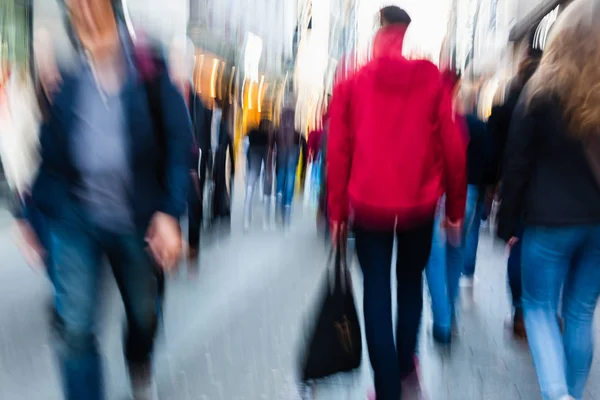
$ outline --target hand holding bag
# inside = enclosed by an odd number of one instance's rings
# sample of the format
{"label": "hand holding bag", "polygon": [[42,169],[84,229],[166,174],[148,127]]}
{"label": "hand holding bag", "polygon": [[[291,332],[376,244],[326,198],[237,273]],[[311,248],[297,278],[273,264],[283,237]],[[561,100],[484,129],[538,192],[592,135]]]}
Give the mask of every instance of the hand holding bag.
{"label": "hand holding bag", "polygon": [[325,291],[314,326],[305,349],[301,367],[301,374],[303,382],[324,378],[340,372],[349,372],[359,367],[361,363],[362,351],[362,337],[352,289],[351,276],[346,264],[346,250],[345,241],[338,241],[337,249],[333,250],[335,254],[333,268],[329,267],[326,280]]}

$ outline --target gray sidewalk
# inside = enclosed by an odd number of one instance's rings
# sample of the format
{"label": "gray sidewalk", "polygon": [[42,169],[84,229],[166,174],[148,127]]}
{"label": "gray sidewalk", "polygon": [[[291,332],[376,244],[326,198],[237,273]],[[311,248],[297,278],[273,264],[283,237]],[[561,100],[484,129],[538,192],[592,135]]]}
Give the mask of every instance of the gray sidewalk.
{"label": "gray sidewalk", "polygon": [[[200,276],[192,280],[183,274],[172,277],[168,283],[164,329],[157,345],[156,356],[159,388],[163,399],[274,400],[299,400],[295,376],[298,345],[306,332],[307,317],[318,292],[327,257],[323,243],[316,236],[312,218],[298,216],[289,235],[259,230],[260,211],[257,211],[257,227],[247,235],[242,234],[240,217],[235,218],[232,238],[213,244],[202,254]],[[504,249],[484,235],[481,240],[474,300],[461,306],[459,335],[448,351],[434,345],[430,337],[430,313],[428,303],[425,309],[420,347],[421,367],[430,400],[491,400],[510,399],[539,400],[540,396],[527,346],[514,341],[504,324],[509,308],[505,280]],[[52,400],[61,399],[57,373],[52,356],[45,314],[51,291],[43,276],[34,274],[20,258],[6,227],[0,228],[0,249],[3,258],[0,285],[0,400]],[[103,308],[100,338],[107,369],[106,377],[110,399],[127,399],[128,390],[121,350],[121,326],[123,310],[113,282],[109,279]],[[336,377],[318,387],[316,399],[364,399],[371,382],[368,358],[365,352],[363,367],[355,376]],[[586,399],[600,400],[600,362],[596,357]],[[354,264],[355,287],[358,303],[362,301],[360,272]]]}

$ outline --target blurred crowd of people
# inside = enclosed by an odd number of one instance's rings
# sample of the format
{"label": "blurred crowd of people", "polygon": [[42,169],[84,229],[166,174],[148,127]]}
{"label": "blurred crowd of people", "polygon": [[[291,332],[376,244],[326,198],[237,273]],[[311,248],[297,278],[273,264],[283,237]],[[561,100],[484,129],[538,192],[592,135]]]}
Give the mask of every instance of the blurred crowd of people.
{"label": "blurred crowd of people", "polygon": [[[513,327],[516,336],[528,339],[544,400],[582,399],[593,356],[593,318],[600,293],[600,175],[598,79],[598,25],[592,22],[600,15],[600,3],[594,0],[579,0],[567,7],[553,29],[544,52],[530,50],[511,86],[505,103],[494,107],[487,124],[477,118],[473,97],[461,89],[459,76],[451,72],[440,74],[434,65],[425,61],[409,61],[402,57],[402,40],[411,20],[404,11],[394,6],[381,10],[381,28],[374,39],[373,60],[335,88],[331,105],[327,170],[329,209],[333,231],[346,231],[351,223],[358,257],[364,276],[364,313],[367,344],[374,373],[376,399],[399,399],[422,393],[418,377],[418,364],[414,356],[422,309],[422,274],[425,270],[433,307],[433,338],[441,344],[449,344],[457,321],[455,304],[461,275],[469,287],[473,282],[480,222],[489,217],[492,203],[500,204],[497,216],[498,236],[507,242],[510,252],[507,268],[514,309]],[[398,318],[394,342],[390,270],[394,245],[397,249],[396,263]]]}
{"label": "blurred crowd of people", "polygon": [[[364,329],[375,383],[370,397],[385,400],[423,396],[415,353],[423,305],[423,274],[427,278],[433,313],[433,339],[448,346],[458,323],[456,305],[460,282],[473,287],[481,222],[496,217],[497,234],[509,247],[507,272],[513,307],[513,330],[517,338],[527,338],[544,400],[582,400],[593,356],[593,319],[600,290],[600,29],[600,1],[576,0],[565,10],[553,28],[544,52],[530,49],[510,87],[504,103],[494,107],[487,122],[478,118],[476,97],[455,71],[443,71],[429,61],[405,59],[402,55],[404,36],[412,21],[407,12],[393,5],[382,9],[371,60],[366,65],[337,81],[320,129],[305,136],[296,129],[294,108],[284,107],[278,122],[266,117],[245,136],[246,171],[243,230],[251,230],[256,192],[263,202],[263,226],[290,229],[298,176],[304,183],[305,203],[317,208],[317,223],[338,247],[351,230],[364,280]],[[23,239],[23,252],[30,264],[44,267],[53,286],[52,323],[56,333],[65,398],[104,399],[101,359],[95,338],[98,285],[103,258],[108,258],[125,305],[127,320],[124,351],[135,399],[155,399],[158,395],[153,375],[152,353],[165,290],[165,272],[176,268],[185,248],[179,220],[187,214],[189,268],[199,268],[200,236],[206,226],[231,227],[233,183],[237,164],[233,136],[234,126],[229,98],[205,102],[151,41],[132,37],[123,18],[111,0],[67,0],[68,28],[78,62],[64,69],[45,53],[39,60],[40,88],[33,83],[28,70],[3,68],[0,149],[4,171],[14,196],[14,211]],[[392,321],[391,273],[395,246],[398,316],[395,327]]]}

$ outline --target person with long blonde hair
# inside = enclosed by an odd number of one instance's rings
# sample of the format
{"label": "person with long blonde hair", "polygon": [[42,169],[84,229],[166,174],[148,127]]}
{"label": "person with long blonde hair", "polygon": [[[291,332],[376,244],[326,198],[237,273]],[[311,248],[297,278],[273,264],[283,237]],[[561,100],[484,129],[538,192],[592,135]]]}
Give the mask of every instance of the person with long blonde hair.
{"label": "person with long blonde hair", "polygon": [[[537,70],[525,88],[514,113],[506,151],[502,203],[500,208],[498,234],[511,245],[515,245],[517,228],[523,217],[525,230],[522,239],[522,298],[527,336],[544,400],[582,399],[593,358],[593,319],[600,292],[600,175],[596,169],[600,155],[595,144],[600,140],[600,26],[600,0],[577,0],[567,7],[554,27]],[[562,291],[563,336],[557,317]]]}

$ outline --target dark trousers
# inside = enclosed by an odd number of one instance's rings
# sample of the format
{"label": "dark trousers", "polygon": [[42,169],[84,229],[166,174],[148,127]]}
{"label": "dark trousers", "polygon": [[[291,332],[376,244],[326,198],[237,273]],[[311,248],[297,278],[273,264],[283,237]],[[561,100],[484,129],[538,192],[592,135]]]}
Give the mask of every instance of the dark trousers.
{"label": "dark trousers", "polygon": [[[227,187],[227,164],[228,148],[225,146],[219,146],[214,156],[213,175],[214,182],[213,207],[213,218],[222,220],[229,221],[231,216],[231,194]],[[233,182],[230,182],[230,187],[232,187]]]}
{"label": "dark trousers", "polygon": [[[434,225],[432,221],[409,230],[391,231],[375,231],[359,227],[355,229],[356,251],[364,276],[364,307],[365,329],[367,344],[374,375],[377,400],[399,400],[401,393],[401,380],[415,372],[414,358],[423,304],[422,273],[429,259]],[[397,260],[396,264],[398,317],[396,329],[396,344],[394,340],[392,318],[391,276],[390,272],[395,237],[397,240]]]}
{"label": "dark trousers", "polygon": [[54,258],[54,281],[56,296],[58,352],[66,400],[100,400],[104,398],[101,358],[98,352],[95,334],[96,316],[101,295],[101,280],[104,255],[109,260],[124,303],[127,320],[127,329],[125,337],[125,355],[129,365],[140,365],[147,366],[151,358],[157,325],[159,285],[156,265],[145,249],[144,234],[120,234],[99,229],[82,217],[74,221],[60,221],[52,225],[52,254]]}
{"label": "dark trousers", "polygon": [[49,280],[52,284],[54,280],[54,273],[52,263],[50,244],[50,230],[46,218],[38,208],[33,203],[30,199],[27,199],[25,205],[25,216],[32,228],[45,251],[45,257],[44,262]]}
{"label": "dark trousers", "polygon": [[207,163],[204,155],[199,166],[198,176],[194,175],[190,175],[190,184],[188,192],[188,238],[190,250],[199,250],[201,228],[202,230],[203,212],[204,188],[206,180]]}
{"label": "dark trousers", "polygon": [[518,309],[522,307],[522,269],[521,264],[522,242],[522,236],[523,232],[521,228],[518,234],[519,239],[510,250],[510,252],[507,264],[507,273],[509,286],[512,300],[512,304],[515,309]]}

